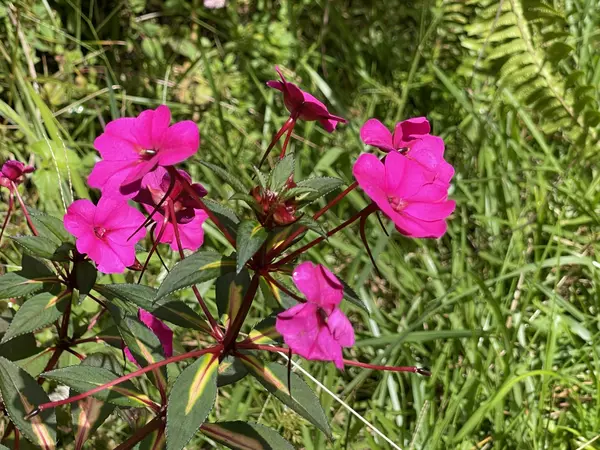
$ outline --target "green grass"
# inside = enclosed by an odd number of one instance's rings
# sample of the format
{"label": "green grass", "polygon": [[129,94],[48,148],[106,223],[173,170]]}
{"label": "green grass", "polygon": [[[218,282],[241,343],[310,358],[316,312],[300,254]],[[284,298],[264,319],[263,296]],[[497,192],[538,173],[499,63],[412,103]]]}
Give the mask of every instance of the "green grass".
{"label": "green grass", "polygon": [[[232,191],[199,163],[201,159],[232,168],[246,182],[273,134],[287,117],[280,98],[263,83],[275,77],[274,64],[286,67],[288,75],[350,121],[331,136],[313,124],[297,126],[291,145],[298,159],[297,179],[313,175],[334,175],[351,184],[351,165],[364,148],[357,133],[366,119],[376,116],[391,127],[398,119],[426,115],[446,142],[446,158],[457,168],[451,195],[458,203],[446,236],[438,241],[409,240],[394,232],[388,238],[374,218],[369,220],[368,236],[384,278],[376,276],[354,228],[309,251],[310,258],[333,268],[358,292],[371,310],[370,316],[349,304],[345,306],[357,333],[357,345],[346,354],[365,362],[430,366],[434,376],[383,374],[350,367],[339,373],[332,364],[297,362],[350,407],[343,406],[312,380],[334,428],[332,442],[267,395],[255,381],[246,380],[222,391],[212,419],[248,419],[275,428],[302,449],[366,449],[393,448],[350,412],[350,408],[402,449],[600,449],[599,267],[596,256],[600,220],[597,128],[599,110],[598,2],[588,0],[535,2],[530,0],[353,2],[347,1],[232,1],[226,10],[207,11],[200,1],[19,0],[0,5],[0,156],[33,161],[38,169],[26,191],[27,202],[59,215],[74,196],[98,196],[86,189],[85,178],[94,162],[93,140],[107,121],[167,102],[177,120],[192,118],[201,126],[202,148],[186,168],[210,190],[210,197],[239,208],[229,197]],[[89,448],[112,448],[130,433],[125,417],[116,415],[106,423]],[[323,218],[330,229],[367,204],[364,196],[356,191]],[[5,240],[0,250],[3,264],[18,262],[13,246]],[[207,247],[224,248],[216,230],[208,228]],[[17,219],[8,228],[12,235],[26,228]],[[155,264],[150,279],[160,276],[160,266]],[[198,437],[198,448],[213,448]],[[510,66],[520,56],[521,66]],[[180,336],[181,342],[198,337]]]}

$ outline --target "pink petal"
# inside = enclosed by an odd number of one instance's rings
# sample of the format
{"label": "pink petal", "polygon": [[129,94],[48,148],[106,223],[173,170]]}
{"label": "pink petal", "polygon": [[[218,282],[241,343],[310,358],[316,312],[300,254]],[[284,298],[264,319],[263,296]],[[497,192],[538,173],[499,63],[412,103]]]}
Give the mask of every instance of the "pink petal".
{"label": "pink petal", "polygon": [[[208,216],[203,210],[195,210],[195,216],[190,222],[183,224],[178,224],[178,227],[182,248],[194,251],[202,246],[204,239],[203,223],[207,220]],[[165,229],[160,240],[161,243],[169,243],[174,252],[179,250],[176,237],[173,226],[170,221],[165,225]],[[159,224],[154,231],[155,238],[157,238],[160,231],[160,225],[164,217],[157,213],[154,217]]]}
{"label": "pink petal", "polygon": [[197,125],[193,122],[188,120],[177,123],[167,129],[162,145],[158,153],[159,165],[166,166],[173,165],[183,161],[196,153],[200,144],[200,138]]}
{"label": "pink petal", "polygon": [[427,183],[427,172],[421,165],[407,158],[403,155],[397,152],[391,152],[387,154],[385,162],[385,193],[403,199],[410,197],[416,192],[421,189],[422,186]]}
{"label": "pink petal", "polygon": [[432,222],[427,222],[414,219],[407,215],[404,215],[395,220],[396,227],[399,232],[409,237],[420,238],[438,238],[444,235],[447,229],[447,225],[445,220],[441,220]]}
{"label": "pink petal", "polygon": [[159,147],[155,144],[161,145],[163,136],[167,129],[170,121],[170,112],[167,106],[161,105],[155,110],[145,110],[136,118],[131,133],[136,139],[141,149],[150,150],[158,150]]}
{"label": "pink petal", "polygon": [[436,136],[426,136],[414,142],[406,154],[408,158],[416,161],[434,173],[434,179],[443,183],[448,183],[454,174],[454,168],[444,160],[444,143],[442,139]]}
{"label": "pink petal", "polygon": [[173,331],[165,324],[150,313],[140,308],[138,315],[139,319],[149,328],[150,328],[159,339],[162,345],[164,352],[166,358],[173,356]]}
{"label": "pink petal", "polygon": [[308,301],[324,307],[340,304],[343,297],[343,286],[331,271],[321,265],[316,265],[309,261],[301,264],[294,269],[293,276],[293,280],[297,287],[306,297]]}
{"label": "pink petal", "polygon": [[108,245],[105,241],[96,237],[92,232],[88,235],[80,238],[76,241],[77,250],[81,253],[86,254],[96,263],[98,271],[108,274],[113,273],[122,273],[128,265],[133,264],[135,257],[135,253],[132,246],[130,246],[133,258],[127,258],[123,251],[119,251],[119,255],[114,251],[112,246]]}
{"label": "pink petal", "polygon": [[94,142],[94,146],[100,153],[102,158],[116,161],[119,160],[128,160],[138,158],[139,145],[135,137],[131,131],[133,129],[136,119],[132,118],[121,118],[108,123],[104,131]]}
{"label": "pink petal", "polygon": [[169,177],[166,169],[162,166],[158,166],[157,168],[143,177],[141,185],[142,188],[150,188],[156,190],[162,190],[162,183],[165,176]]}
{"label": "pink petal", "polygon": [[68,207],[67,212],[64,217],[64,225],[66,230],[77,238],[93,232],[93,223],[96,207],[90,200],[84,199],[80,200],[77,200]]}
{"label": "pink petal", "polygon": [[279,314],[276,320],[276,329],[282,336],[286,345],[291,348],[293,352],[301,356],[306,357],[310,354],[311,349],[314,345],[319,333],[319,327],[320,319],[317,305],[309,303],[297,305]]}
{"label": "pink petal", "polygon": [[377,147],[385,151],[391,151],[395,149],[392,143],[392,134],[378,119],[370,119],[361,127],[360,134],[362,140],[365,144]]}
{"label": "pink petal", "polygon": [[132,198],[138,193],[134,190],[124,195],[121,191],[121,185],[135,167],[136,162],[126,161],[110,161],[104,160],[96,163],[87,180],[90,187],[101,189],[103,196],[109,196],[119,198]]}
{"label": "pink petal", "polygon": [[144,176],[150,172],[155,169],[159,161],[158,153],[149,160],[141,160],[136,164],[132,166],[128,173],[127,177],[123,180],[120,189],[122,193],[124,188],[126,188],[130,185],[135,184],[141,182]]}
{"label": "pink petal", "polygon": [[385,166],[377,157],[371,154],[363,153],[358,158],[353,167],[353,174],[359,185],[365,192],[370,197],[374,200],[374,196],[385,196]]}
{"label": "pink petal", "polygon": [[329,119],[319,119],[318,121],[327,132],[331,133],[336,129],[337,125],[339,122],[337,120]]}
{"label": "pink petal", "polygon": [[395,149],[407,147],[410,143],[419,138],[430,133],[430,125],[425,117],[417,117],[400,122],[396,125],[393,138],[393,145]]}
{"label": "pink petal", "polygon": [[119,242],[113,242],[109,237],[103,242],[107,245],[103,249],[105,257],[98,266],[98,270],[105,273],[121,273],[128,267],[135,263],[135,242],[131,241],[127,243],[123,243],[121,239]]}
{"label": "pink petal", "polygon": [[424,185],[416,192],[411,196],[404,199],[406,201],[410,203],[413,202],[422,202],[433,203],[441,201],[446,199],[448,194],[449,185],[433,182]]}
{"label": "pink petal", "polygon": [[341,310],[340,308],[335,308],[327,320],[327,325],[334,339],[343,347],[350,347],[354,345],[355,339],[354,331],[351,323],[345,314]]}
{"label": "pink petal", "polygon": [[327,326],[323,326],[319,328],[319,332],[315,341],[304,357],[309,360],[333,361],[338,368],[343,369],[343,360],[341,348],[339,344],[334,338]]}
{"label": "pink petal", "polygon": [[271,81],[267,81],[266,84],[267,86],[278,90],[283,92],[284,90],[284,85],[281,81],[277,80],[269,80]]}
{"label": "pink petal", "polygon": [[447,218],[455,210],[455,201],[450,200],[441,202],[433,203],[418,202],[410,203],[401,212],[412,217],[411,218],[418,220],[430,222],[438,221]]}

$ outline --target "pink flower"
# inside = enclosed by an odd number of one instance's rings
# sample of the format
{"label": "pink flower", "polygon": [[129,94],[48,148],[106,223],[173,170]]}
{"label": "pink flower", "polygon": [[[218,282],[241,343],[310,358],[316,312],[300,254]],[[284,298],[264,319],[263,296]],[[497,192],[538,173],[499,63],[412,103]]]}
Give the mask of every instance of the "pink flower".
{"label": "pink flower", "polygon": [[170,166],[181,162],[196,153],[200,140],[197,126],[191,121],[182,121],[170,126],[171,114],[168,106],[162,105],[155,110],[145,110],[136,118],[121,118],[108,123],[104,132],[93,142],[103,159],[97,163],[88,179],[89,186],[101,189],[103,195],[132,197],[137,193],[141,179],[158,166]]}
{"label": "pink flower", "polygon": [[329,133],[333,132],[339,122],[346,123],[347,121],[340,117],[330,114],[325,105],[310,94],[302,90],[296,85],[287,81],[277,65],[275,69],[282,80],[272,80],[265,83],[270,87],[278,90],[282,92],[284,97],[284,103],[294,120],[297,118],[308,121],[318,121]]}
{"label": "pink flower", "polygon": [[447,226],[445,220],[455,209],[455,202],[447,199],[448,183],[433,182],[430,172],[417,162],[397,152],[390,152],[385,159],[385,165],[375,156],[371,154],[362,154],[353,166],[353,173],[360,186],[365,192],[395,224],[398,231],[407,236],[423,238],[430,237],[436,238],[440,237],[446,232]]}
{"label": "pink flower", "polygon": [[90,200],[78,200],[70,205],[64,218],[65,229],[76,237],[76,248],[80,253],[88,255],[97,265],[98,270],[104,273],[122,273],[126,267],[133,265],[135,261],[135,244],[143,238],[146,230],[142,229],[132,236],[130,235],[145,221],[142,213],[129,205],[123,200],[102,196],[96,207]]}
{"label": "pink flower", "polygon": [[297,305],[279,314],[276,320],[276,329],[283,337],[284,341],[293,352],[309,360],[333,361],[338,368],[343,369],[344,365],[342,354],[342,347],[349,347],[355,344],[354,332],[351,323],[338,306],[343,297],[343,287],[337,278],[328,269],[321,265],[316,265],[310,262],[305,262],[294,268],[293,279],[297,287],[306,297],[307,303]]}
{"label": "pink flower", "polygon": [[[208,217],[207,213],[200,209],[195,209],[196,203],[192,197],[184,191],[180,182],[176,181],[173,189],[161,208],[153,216],[153,220],[159,225],[155,228],[154,235],[156,239],[160,235],[159,243],[170,243],[172,250],[179,251],[172,219],[165,223],[164,219],[168,212],[171,203],[175,212],[182,248],[196,251],[203,243],[204,235],[203,224]],[[160,167],[143,178],[140,191],[134,199],[143,205],[150,214],[167,193],[171,179],[166,169]],[[193,182],[192,186],[199,196],[204,196],[208,193],[201,184]],[[191,183],[191,177],[186,171],[178,170],[181,176]],[[161,235],[161,229],[164,222],[164,230]]]}
{"label": "pink flower", "polygon": [[361,138],[365,144],[377,147],[384,151],[388,152],[394,150],[398,151],[430,133],[430,127],[429,123],[425,117],[417,117],[397,123],[393,135],[378,119],[369,119],[363,126],[360,131]]}
{"label": "pink flower", "polygon": [[1,169],[0,178],[0,185],[8,188],[12,188],[12,183],[19,184],[24,181],[24,175],[32,172],[35,170],[33,166],[26,165],[19,161],[13,160],[7,160],[3,165]]}
{"label": "pink flower", "polygon": [[[142,309],[140,309],[138,313],[138,317],[158,338],[162,345],[164,355],[167,359],[173,355],[173,331],[165,324],[150,313]],[[127,346],[124,350],[127,358],[133,363],[138,364]]]}

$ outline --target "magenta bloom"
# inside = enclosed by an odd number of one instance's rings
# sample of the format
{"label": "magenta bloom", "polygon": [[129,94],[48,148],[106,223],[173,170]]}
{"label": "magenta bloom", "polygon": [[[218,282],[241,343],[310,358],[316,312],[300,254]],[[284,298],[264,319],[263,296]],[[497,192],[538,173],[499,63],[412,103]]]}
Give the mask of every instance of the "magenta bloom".
{"label": "magenta bloom", "polygon": [[[169,205],[172,204],[177,222],[182,248],[196,251],[203,243],[204,235],[203,224],[208,217],[207,213],[200,209],[195,209],[196,203],[194,199],[184,191],[180,182],[176,181],[175,185],[168,198],[160,209],[152,217],[158,225],[153,233],[156,239],[161,233],[160,229],[164,226],[159,242],[170,244],[173,250],[179,250],[172,220],[165,222],[164,218],[168,215]],[[143,178],[140,191],[134,200],[142,203],[146,210],[151,213],[168,191],[171,179],[166,169],[160,167]],[[192,186],[198,195],[202,197],[208,193],[200,183],[193,183]],[[186,171],[178,170],[181,176],[191,183],[191,177]]]}
{"label": "magenta bloom", "polygon": [[[150,313],[142,309],[140,309],[138,313],[138,317],[158,338],[162,345],[164,355],[167,359],[173,355],[173,331],[165,324]],[[127,358],[133,363],[138,364],[128,348],[123,349]]]}
{"label": "magenta bloom", "polygon": [[76,248],[80,253],[88,255],[97,265],[98,270],[104,273],[122,273],[126,267],[133,265],[135,261],[135,244],[143,238],[146,230],[142,228],[129,239],[131,235],[144,221],[144,215],[136,209],[130,206],[123,200],[102,196],[96,207],[90,200],[78,200],[70,205],[64,218],[64,225],[67,231],[76,237]]}
{"label": "magenta bloom", "polygon": [[278,90],[282,92],[284,97],[284,104],[294,119],[299,118],[306,121],[318,121],[324,128],[327,132],[333,132],[339,122],[346,123],[347,121],[340,117],[330,114],[325,105],[310,94],[301,90],[298,86],[293,83],[287,82],[280,69],[276,65],[275,69],[282,80],[272,80],[265,83],[270,87]]}
{"label": "magenta bloom", "polygon": [[309,360],[333,361],[338,368],[343,369],[342,347],[349,347],[355,344],[354,332],[351,323],[338,306],[343,297],[343,287],[337,278],[328,269],[321,265],[316,265],[311,262],[305,262],[294,268],[293,279],[297,287],[306,297],[307,303],[297,305],[279,314],[276,320],[276,329],[283,337],[284,341],[293,352]]}
{"label": "magenta bloom", "polygon": [[397,229],[403,234],[410,237],[427,238],[439,238],[446,232],[447,226],[445,220],[455,209],[455,202],[447,199],[448,184],[440,183],[431,179],[431,173],[419,163],[397,152],[390,152],[385,158],[385,165],[375,156],[371,154],[362,154],[353,166],[353,173],[360,186],[365,192],[395,224]]}
{"label": "magenta bloom", "polygon": [[403,149],[407,147],[414,142],[430,133],[430,125],[425,117],[417,117],[397,123],[393,135],[378,119],[369,119],[363,126],[360,131],[361,138],[365,144],[374,146],[386,152]]}
{"label": "magenta bloom", "polygon": [[168,106],[162,105],[155,110],[145,110],[136,118],[121,118],[108,123],[104,132],[93,142],[103,159],[97,163],[88,179],[89,186],[101,189],[103,195],[132,197],[137,193],[141,179],[158,166],[170,166],[185,160],[197,151],[200,141],[198,129],[195,123],[189,120],[176,123],[170,127],[171,115]]}
{"label": "magenta bloom", "polygon": [[26,165],[19,161],[13,160],[7,160],[3,165],[1,169],[0,178],[0,185],[8,188],[12,187],[11,183],[20,184],[24,179],[24,175],[32,172],[35,170],[33,166]]}

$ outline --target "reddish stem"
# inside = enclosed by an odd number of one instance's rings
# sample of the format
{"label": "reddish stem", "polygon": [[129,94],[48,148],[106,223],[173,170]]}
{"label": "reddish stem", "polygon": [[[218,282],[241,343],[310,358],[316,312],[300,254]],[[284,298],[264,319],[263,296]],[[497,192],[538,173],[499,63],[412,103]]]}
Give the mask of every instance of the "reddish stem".
{"label": "reddish stem", "polygon": [[161,208],[172,192],[175,186],[176,182],[175,177],[174,179],[171,175],[171,179],[167,190],[159,202],[153,209],[149,215],[139,227],[129,236],[128,241],[132,237],[139,231],[150,223],[155,213]]}
{"label": "reddish stem", "polygon": [[201,356],[207,353],[218,353],[222,351],[223,347],[220,343],[216,345],[208,348],[197,350],[174,356],[152,364],[115,379],[103,385],[97,387],[73,397],[53,402],[48,402],[40,405],[27,415],[25,419],[29,419],[48,409],[79,401],[104,390],[146,373],[154,370],[166,365],[187,359]]}
{"label": "reddish stem", "polygon": [[[408,372],[415,373],[426,376],[430,376],[431,374],[428,370],[413,366],[397,366],[375,365],[352,360],[343,359],[344,365],[354,366],[367,369],[394,372]],[[249,349],[253,349],[279,353],[288,353],[290,348],[277,346],[261,344],[256,344],[249,342],[242,342],[238,344],[238,348]]]}
{"label": "reddish stem", "polygon": [[[217,322],[210,312],[199,291],[195,285],[192,289],[203,312],[207,318],[213,332],[212,334],[220,343],[223,339],[223,334]],[[173,203],[169,201],[168,206],[168,215],[165,217],[170,217],[171,223],[173,227],[179,253],[181,260],[185,259],[185,256],[182,245],[175,211]]]}
{"label": "reddish stem", "polygon": [[[307,227],[303,226],[288,236],[282,244],[271,250],[269,252],[267,256],[267,260],[269,260],[285,251],[297,237],[308,229]],[[316,220],[341,200],[349,193],[357,187],[359,183],[355,182],[348,186],[345,190],[339,194],[313,216],[313,219]]]}
{"label": "reddish stem", "polygon": [[12,213],[14,206],[14,197],[12,192],[9,192],[9,198],[8,207],[5,219],[3,223],[2,228],[0,232],[0,242],[2,238],[4,233],[4,232],[12,214]]}
{"label": "reddish stem", "polygon": [[70,348],[65,349],[65,351],[72,354],[78,358],[81,361],[85,359],[85,356],[81,354]]}
{"label": "reddish stem", "polygon": [[157,247],[164,233],[169,219],[168,215],[165,216],[162,222],[161,227],[157,236],[156,240],[153,240],[153,244],[149,253],[143,265],[137,284],[141,284],[140,283],[149,263],[150,259]]}
{"label": "reddish stem", "polygon": [[160,415],[155,417],[149,422],[139,429],[128,439],[117,447],[116,446],[115,450],[129,450],[133,448],[141,441],[147,436],[164,425],[163,419],[164,413]]}
{"label": "reddish stem", "polygon": [[201,198],[188,181],[179,174],[174,167],[168,167],[169,174],[173,177],[178,177],[184,189],[192,199],[194,199],[202,210],[205,211],[211,220],[215,225],[223,234],[224,236],[233,247],[236,248],[236,242],[229,232],[226,227],[222,225],[218,218],[216,216],[206,205]]}
{"label": "reddish stem", "polygon": [[31,230],[34,235],[38,236],[39,234],[35,226],[34,226],[30,216],[24,203],[18,191],[17,186],[14,182],[11,182],[12,187],[13,189],[12,190],[17,198],[17,199],[25,217],[28,224]]}
{"label": "reddish stem", "polygon": [[291,115],[280,129],[273,138],[271,142],[262,157],[256,169],[260,169],[262,165],[268,156],[272,149],[288,129],[294,129],[297,113],[296,116]]}
{"label": "reddish stem", "polygon": [[255,273],[252,278],[239,310],[232,324],[228,328],[223,342],[224,352],[225,354],[236,345],[236,340],[239,334],[241,328],[249,311],[252,304],[259,285],[260,277],[259,273]]}
{"label": "reddish stem", "polygon": [[292,134],[293,128],[294,127],[290,127],[287,132],[286,137],[283,144],[282,149],[280,153],[279,159],[283,159],[285,156],[287,148],[288,145]]}
{"label": "reddish stem", "polygon": [[329,237],[330,237],[353,223],[364,215],[368,215],[376,208],[377,208],[375,204],[371,204],[348,219],[340,225],[327,233],[325,236],[321,236],[310,242],[286,256],[275,262],[273,266],[278,267],[291,261],[301,254],[305,252],[311,248]]}

